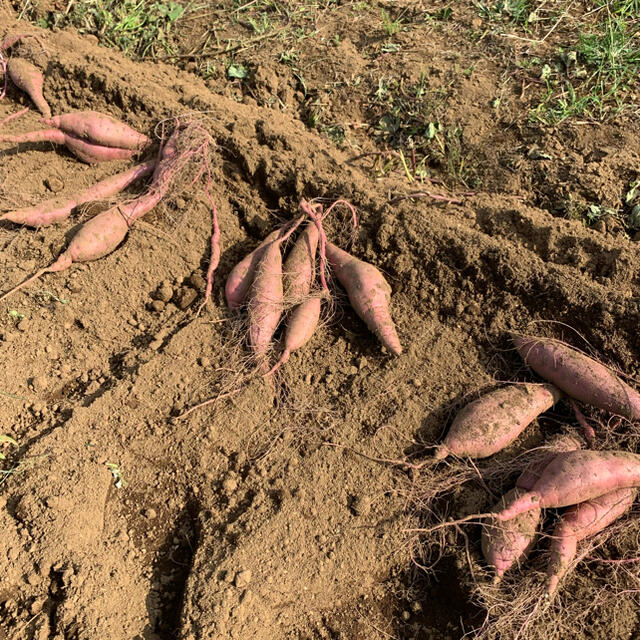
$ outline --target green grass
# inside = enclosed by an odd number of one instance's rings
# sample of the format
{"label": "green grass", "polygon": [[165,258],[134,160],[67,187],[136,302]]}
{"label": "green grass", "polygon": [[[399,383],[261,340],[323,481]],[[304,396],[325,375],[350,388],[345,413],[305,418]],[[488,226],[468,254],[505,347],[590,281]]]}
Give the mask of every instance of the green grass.
{"label": "green grass", "polygon": [[491,2],[475,2],[480,17],[493,22],[504,21],[520,25],[526,25],[533,17],[534,6],[531,0],[495,0]]}
{"label": "green grass", "polygon": [[40,14],[37,0],[27,0],[20,8],[19,16],[33,21],[43,28],[73,26],[81,33],[96,35],[103,45],[117,47],[129,55],[143,58],[156,56],[161,53],[170,54],[174,51],[172,33],[175,27],[192,7],[191,3],[183,4],[169,0],[162,2],[151,0],[87,0],[67,4],[68,10],[62,11],[50,11],[44,14]]}
{"label": "green grass", "polygon": [[458,183],[468,186],[473,183],[475,176],[474,163],[465,150],[462,128],[454,125],[442,125],[441,119],[444,108],[453,91],[450,85],[433,89],[428,86],[427,78],[424,73],[416,84],[407,84],[394,76],[380,78],[371,100],[369,119],[375,124],[375,134],[379,141],[396,153],[381,169],[382,175],[392,169],[402,169],[409,180],[425,181],[437,171],[444,174]]}

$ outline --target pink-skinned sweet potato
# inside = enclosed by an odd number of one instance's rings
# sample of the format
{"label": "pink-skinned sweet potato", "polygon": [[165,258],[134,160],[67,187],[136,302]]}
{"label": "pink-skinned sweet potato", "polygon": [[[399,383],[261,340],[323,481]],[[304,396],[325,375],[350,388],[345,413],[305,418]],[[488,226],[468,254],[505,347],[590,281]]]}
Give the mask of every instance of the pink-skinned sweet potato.
{"label": "pink-skinned sweet potato", "polygon": [[551,384],[521,384],[499,389],[485,395],[466,406],[457,414],[443,442],[435,451],[434,458],[439,461],[449,455],[455,455],[459,457],[483,458],[494,454],[506,447],[539,415],[555,404],[560,398],[560,392]]}
{"label": "pink-skinned sweet potato", "polygon": [[544,508],[556,508],[578,504],[598,497],[615,490],[640,486],[640,455],[624,451],[584,451],[580,450],[558,454],[544,469],[541,476],[532,489],[518,498],[495,516],[500,520],[507,520],[531,509]]}
{"label": "pink-skinned sweet potato", "polygon": [[[519,515],[508,521],[499,521],[491,518],[483,525],[481,541],[482,552],[487,563],[494,568],[497,582],[513,565],[523,561],[534,544],[541,517],[541,509],[535,509]],[[522,489],[514,488],[502,497],[492,510],[497,512],[502,510],[507,505],[524,493]]]}
{"label": "pink-skinned sweet potato", "polygon": [[265,366],[265,358],[274,334],[282,316],[283,306],[282,259],[279,240],[275,240],[265,247],[261,257],[256,266],[253,281],[248,295],[249,343],[254,355],[261,366]]}
{"label": "pink-skinned sweet potato", "polygon": [[315,276],[315,258],[318,242],[319,232],[314,222],[308,222],[289,253],[283,265],[284,293],[286,304],[296,305],[308,297]]}
{"label": "pink-skinned sweet potato", "polygon": [[640,394],[624,382],[607,367],[557,340],[512,334],[514,344],[527,365],[539,375],[555,385],[570,397],[617,415],[633,420],[640,419]]}
{"label": "pink-skinned sweet potato", "polygon": [[139,165],[101,181],[78,193],[62,198],[51,199],[32,207],[28,207],[8,212],[0,215],[0,219],[32,227],[38,227],[50,225],[67,219],[71,213],[73,209],[85,203],[108,198],[118,193],[135,181],[152,174],[155,164],[154,160]]}
{"label": "pink-skinned sweet potato", "polygon": [[255,250],[250,253],[238,263],[236,265],[229,274],[225,283],[225,298],[230,309],[237,309],[243,305],[245,301],[255,274],[256,267],[263,255],[265,248],[268,246],[280,236],[282,230],[276,230],[268,235],[258,246]]}
{"label": "pink-skinned sweet potato", "polygon": [[292,352],[302,347],[310,340],[314,333],[318,323],[320,316],[322,301],[322,296],[314,296],[298,304],[289,314],[287,320],[284,338],[284,350],[279,360],[269,372],[269,375],[273,373],[288,360]]}
{"label": "pink-skinned sweet potato", "polygon": [[151,140],[145,135],[138,132],[132,128],[110,116],[96,111],[76,111],[52,117],[44,118],[43,123],[50,127],[57,128],[70,135],[96,145],[117,148],[135,150],[141,150],[150,144]]}
{"label": "pink-skinned sweet potato", "polygon": [[528,491],[530,491],[541,476],[547,465],[560,453],[582,449],[583,444],[578,437],[571,434],[561,434],[553,439],[544,447],[539,451],[531,452],[534,458],[524,469],[516,481],[516,487]]}
{"label": "pink-skinned sweet potato", "polygon": [[59,129],[51,128],[15,135],[0,135],[0,142],[19,144],[33,142],[49,142],[56,144],[64,145],[80,159],[89,164],[94,164],[107,161],[129,159],[135,155],[135,151],[128,149],[113,148],[89,143],[79,138],[66,134]]}
{"label": "pink-skinned sweet potato", "polygon": [[554,595],[562,579],[566,574],[577,552],[577,545],[581,540],[600,532],[620,517],[632,506],[638,491],[634,488],[623,488],[573,506],[566,510],[559,519],[554,531],[550,547],[550,559],[548,567],[548,573],[547,592],[550,597]]}
{"label": "pink-skinned sweet potato", "polygon": [[18,57],[12,57],[6,62],[8,75],[16,86],[23,91],[28,94],[40,112],[47,118],[51,116],[51,110],[43,94],[43,75],[37,67],[28,61]]}
{"label": "pink-skinned sweet potato", "polygon": [[326,256],[337,278],[345,289],[348,295],[351,306],[388,351],[397,356],[403,352],[389,309],[391,288],[383,276],[377,268],[370,264],[358,259],[328,241],[326,247]]}

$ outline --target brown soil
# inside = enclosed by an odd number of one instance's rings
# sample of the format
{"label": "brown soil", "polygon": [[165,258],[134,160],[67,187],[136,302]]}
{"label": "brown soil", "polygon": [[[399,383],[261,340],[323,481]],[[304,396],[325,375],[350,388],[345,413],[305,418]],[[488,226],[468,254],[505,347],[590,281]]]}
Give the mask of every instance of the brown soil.
{"label": "brown soil", "polygon": [[[459,204],[396,197],[416,190],[398,170],[380,179],[370,170],[377,157],[352,158],[381,148],[364,127],[353,127],[341,147],[303,125],[305,105],[289,74],[265,54],[245,88],[213,77],[207,84],[192,74],[160,63],[135,63],[69,31],[44,34],[51,58],[36,58],[46,70],[45,94],[55,113],[89,108],[109,113],[148,133],[163,118],[197,109],[216,140],[214,190],[222,231],[222,256],[211,307],[197,317],[197,302],[183,310],[172,301],[159,313],[149,306],[161,283],[168,280],[177,297],[193,287],[188,278],[207,269],[211,213],[202,185],[187,186],[145,217],[119,249],[103,259],[51,276],[0,304],[1,399],[0,432],[18,440],[18,450],[3,447],[11,473],[0,477],[0,639],[310,639],[456,639],[483,622],[482,607],[473,602],[480,543],[478,527],[467,527],[469,565],[463,544],[451,543],[431,573],[423,573],[412,560],[423,561],[406,530],[425,522],[409,497],[418,476],[365,457],[425,459],[461,401],[500,380],[531,379],[510,347],[505,332],[540,320],[566,324],[580,333],[604,360],[638,377],[639,248],[613,225],[603,234],[558,216],[568,195],[615,202],[638,170],[640,138],[625,121],[601,126],[571,125],[546,133],[523,122],[519,94],[505,96],[501,115],[488,106],[501,85],[501,67],[478,47],[453,52],[456,24],[447,32],[432,30],[412,42],[401,68],[409,83],[425,72],[435,88],[446,83],[452,93],[441,119],[464,124],[464,151],[474,170],[448,185],[459,192],[476,189]],[[223,305],[222,284],[231,267],[280,220],[294,217],[301,197],[345,197],[359,207],[361,226],[352,252],[383,269],[393,289],[393,314],[406,352],[399,358],[388,357],[354,314],[344,305],[285,366],[274,384],[255,379],[236,395],[178,421],[172,415],[229,387],[248,369],[238,319]],[[539,633],[544,637],[631,637],[640,632],[633,593],[606,601],[607,567],[582,564],[567,581],[564,599]],[[74,190],[119,170],[117,165],[89,167],[50,145],[34,144],[0,151],[3,210]],[[35,231],[4,224],[0,230],[4,290],[56,257],[86,210],[65,225]],[[315,51],[312,86],[351,76],[401,73],[392,59],[358,53],[377,46],[367,24],[359,24],[339,45]],[[457,517],[489,508],[496,498],[473,482],[454,494],[449,512]],[[337,120],[367,123],[377,116],[344,86],[329,104]],[[504,455],[536,443],[574,418],[564,405]],[[557,625],[565,607],[596,600],[602,600],[577,627]],[[12,87],[0,107],[0,120],[29,101]],[[636,555],[633,535],[621,535],[610,548],[615,556]],[[4,126],[18,133],[39,126],[34,111]],[[1,14],[5,33],[24,30],[6,9]],[[475,74],[450,82],[454,69],[474,62]],[[107,463],[117,464],[129,486],[117,488]],[[551,154],[551,159],[531,159],[533,144]],[[587,343],[567,328],[563,335],[583,349]],[[434,177],[446,174],[444,165],[433,162]],[[473,20],[463,11],[458,28]]]}

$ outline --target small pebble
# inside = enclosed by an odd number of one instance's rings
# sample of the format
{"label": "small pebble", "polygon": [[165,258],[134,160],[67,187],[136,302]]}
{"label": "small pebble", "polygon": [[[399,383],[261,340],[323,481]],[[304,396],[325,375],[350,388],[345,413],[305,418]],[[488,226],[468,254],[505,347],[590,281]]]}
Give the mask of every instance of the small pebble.
{"label": "small pebble", "polygon": [[173,288],[167,283],[163,283],[159,290],[155,294],[156,299],[165,303],[170,301],[174,294]]}
{"label": "small pebble", "polygon": [[144,510],[143,515],[148,519],[155,519],[157,516],[157,512],[152,508],[148,508]]}
{"label": "small pebble", "polygon": [[29,320],[28,322],[27,318],[23,318],[18,322],[17,327],[17,329],[22,332],[26,331],[27,330],[29,325]]}
{"label": "small pebble", "polygon": [[236,573],[234,582],[235,586],[239,588],[243,588],[249,585],[251,581],[252,577],[252,572],[249,570],[243,570]]}
{"label": "small pebble", "polygon": [[197,290],[203,290],[206,286],[206,280],[202,276],[202,275],[198,273],[194,273],[188,278],[188,282],[191,286]]}
{"label": "small pebble", "polygon": [[160,312],[164,310],[166,304],[164,301],[160,300],[153,300],[150,305],[150,308],[155,312]]}
{"label": "small pebble", "polygon": [[43,181],[44,184],[47,189],[54,193],[59,193],[64,189],[64,185],[63,181],[56,177],[52,176],[47,178]]}
{"label": "small pebble", "polygon": [[149,345],[150,349],[157,351],[162,345],[162,340],[154,339]]}
{"label": "small pebble", "polygon": [[70,281],[67,285],[68,290],[72,293],[77,293],[81,292],[82,288],[80,284],[78,282],[74,281]]}
{"label": "small pebble", "polygon": [[604,234],[607,230],[607,228],[606,224],[604,220],[600,219],[593,226],[594,230]]}
{"label": "small pebble", "polygon": [[177,300],[177,305],[181,310],[185,310],[194,302],[197,297],[197,292],[192,289],[188,288],[183,288],[180,293]]}
{"label": "small pebble", "polygon": [[210,366],[211,365],[211,361],[206,357],[200,357],[198,360],[199,365],[205,368]]}

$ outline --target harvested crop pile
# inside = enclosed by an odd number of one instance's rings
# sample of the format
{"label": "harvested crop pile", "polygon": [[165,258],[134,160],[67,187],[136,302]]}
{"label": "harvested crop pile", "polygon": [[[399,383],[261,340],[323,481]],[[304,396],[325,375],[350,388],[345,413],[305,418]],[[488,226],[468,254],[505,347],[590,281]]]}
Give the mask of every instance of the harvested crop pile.
{"label": "harvested crop pile", "polygon": [[[538,336],[549,319],[571,325],[593,345],[592,354],[637,378],[640,256],[632,241],[600,234],[540,209],[524,177],[518,195],[479,190],[456,205],[424,198],[389,200],[412,189],[399,177],[374,178],[348,161],[353,154],[310,130],[290,113],[216,95],[194,76],[159,63],[135,63],[66,31],[46,34],[48,58],[44,92],[53,114],[97,110],[144,132],[166,118],[200,110],[212,139],[211,186],[218,212],[221,251],[210,303],[196,314],[205,294],[211,247],[212,207],[201,182],[181,184],[132,228],[116,252],[44,277],[0,303],[0,354],[6,374],[0,388],[0,432],[16,439],[0,445],[5,456],[0,477],[0,572],[0,635],[30,638],[256,638],[455,638],[483,623],[483,598],[469,569],[482,563],[479,526],[452,541],[431,575],[418,570],[412,560],[428,563],[428,548],[441,549],[438,531],[412,556],[405,529],[424,526],[424,514],[407,508],[414,494],[432,475],[431,461],[417,473],[376,459],[428,460],[456,411],[503,381],[532,380],[505,332],[526,328]],[[391,313],[404,352],[392,357],[342,295],[333,314],[272,378],[254,377],[238,392],[177,422],[170,417],[203,400],[236,389],[252,365],[244,341],[246,327],[225,307],[224,284],[232,269],[276,228],[296,217],[301,200],[345,198],[357,207],[360,221],[353,242],[339,244],[352,255],[375,266],[391,287]],[[605,562],[637,556],[635,526],[621,527],[565,575],[555,600],[525,637],[629,637],[639,622],[633,593],[627,593],[636,565],[613,571]],[[76,192],[131,168],[130,161],[83,165],[63,147],[28,143],[14,150],[2,146],[2,211],[15,211]],[[65,224],[32,229],[0,222],[0,259],[6,288],[56,260],[80,224],[115,203],[108,202],[76,209]],[[532,424],[496,459],[499,466],[577,422],[570,408],[563,404]],[[452,518],[489,511],[507,489],[466,479],[449,499]],[[596,429],[597,441],[638,452],[638,437],[622,423]],[[28,98],[10,85],[0,105],[0,120],[27,105]],[[5,124],[15,135],[38,129],[40,115],[31,111]],[[620,129],[616,151],[640,153],[639,141]],[[595,155],[600,133],[580,139],[581,153]],[[545,572],[538,550],[527,560]],[[144,187],[132,185],[127,197],[136,197]],[[491,88],[500,79],[485,69]],[[6,28],[15,33],[19,27],[7,17]],[[585,410],[594,425],[601,414]],[[565,339],[580,340],[567,327]]]}

